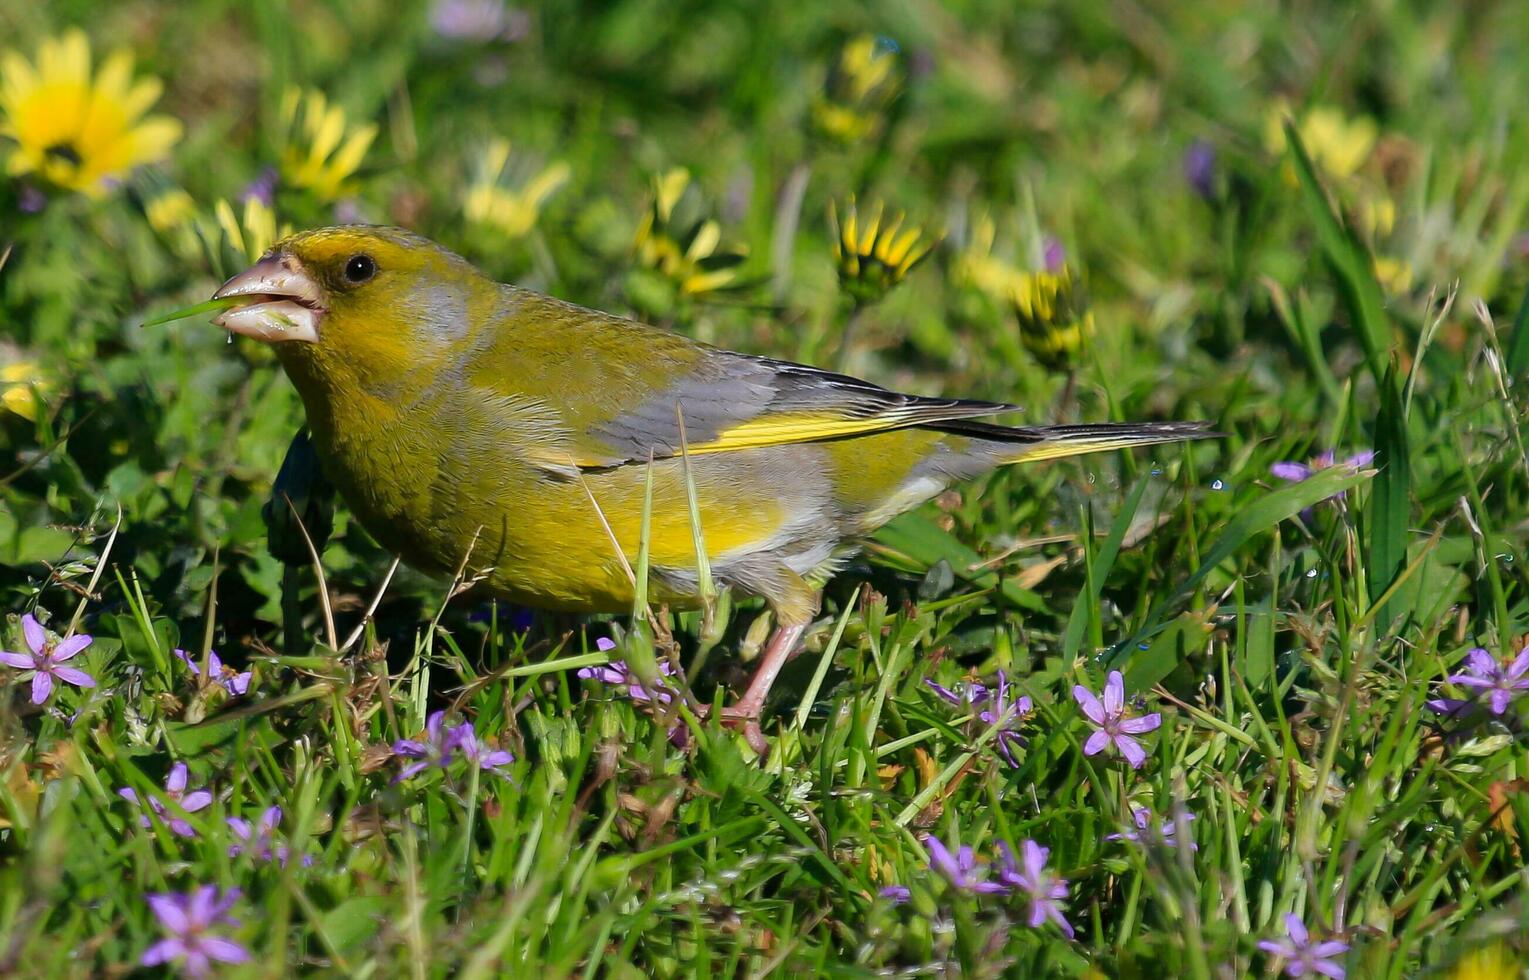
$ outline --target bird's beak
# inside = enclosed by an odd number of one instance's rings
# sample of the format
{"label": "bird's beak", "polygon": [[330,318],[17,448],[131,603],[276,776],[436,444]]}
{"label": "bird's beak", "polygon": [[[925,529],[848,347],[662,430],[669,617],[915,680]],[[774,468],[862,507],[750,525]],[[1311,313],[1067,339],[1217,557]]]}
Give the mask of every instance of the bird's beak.
{"label": "bird's beak", "polygon": [[238,298],[246,302],[223,311],[212,321],[228,330],[269,342],[300,341],[312,343],[319,339],[319,325],[325,313],[319,289],[295,258],[274,252],[262,258],[252,267],[228,280],[214,295],[214,299]]}

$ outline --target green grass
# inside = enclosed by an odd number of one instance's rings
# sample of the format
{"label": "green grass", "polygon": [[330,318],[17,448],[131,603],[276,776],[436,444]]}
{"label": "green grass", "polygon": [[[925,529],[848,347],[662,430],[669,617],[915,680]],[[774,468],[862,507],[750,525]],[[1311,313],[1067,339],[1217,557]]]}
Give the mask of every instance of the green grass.
{"label": "green grass", "polygon": [[[1529,371],[1529,262],[1518,237],[1529,200],[1529,139],[1520,123],[1529,19],[1512,6],[1271,8],[1195,2],[1117,14],[1114,4],[721,4],[553,4],[531,10],[519,40],[445,41],[420,8],[383,3],[60,3],[0,7],[0,37],[25,55],[69,24],[130,47],[187,131],[168,159],[95,200],[21,176],[0,182],[0,366],[32,364],[37,411],[0,407],[0,646],[22,651],[21,614],[95,638],[75,661],[98,686],[61,686],[37,709],[19,670],[0,673],[0,974],[123,975],[162,934],[145,896],[209,884],[241,890],[229,934],[254,954],[241,975],[491,976],[909,974],[1219,977],[1275,973],[1257,941],[1282,936],[1286,912],[1347,942],[1350,977],[1446,976],[1467,953],[1498,944],[1526,956],[1524,707],[1466,725],[1426,711],[1472,646],[1510,657],[1525,646],[1529,462],[1521,429]],[[288,452],[303,409],[268,350],[195,319],[138,325],[203,300],[246,260],[210,222],[155,232],[143,211],[167,183],[184,188],[205,215],[279,160],[286,86],[318,88],[380,132],[342,209],[434,236],[499,277],[746,351],[811,360],[905,389],[1020,401],[1033,420],[1210,418],[1224,439],[1001,472],[895,520],[828,590],[823,616],[770,703],[768,761],[688,710],[655,713],[575,671],[624,655],[647,677],[670,629],[700,705],[742,688],[759,604],[731,596],[708,623],[697,613],[595,622],[496,607],[399,568]],[[1085,280],[1098,331],[1071,385],[1026,354],[1011,309],[962,279],[973,226],[992,214],[1002,257],[1023,268],[1054,238]],[[726,243],[749,247],[731,290],[696,300],[633,257],[654,174],[685,165]],[[836,278],[827,205],[853,195],[901,209],[946,240],[883,299],[852,309]],[[993,859],[998,842],[1038,841],[1067,882],[1075,939],[1028,925],[1024,898],[966,894],[929,869],[927,834]],[[462,209],[477,152],[498,135],[532,168],[564,160],[572,173],[522,238],[467,222]],[[865,108],[880,130],[843,145],[812,124],[840,45],[864,31],[896,40],[899,97]],[[1081,750],[1090,730],[1070,691],[1100,688],[1111,668],[1161,721],[1142,769]],[[518,757],[504,778],[459,763],[398,781],[392,742],[419,736],[437,709]],[[998,733],[927,686],[990,678],[1002,669],[1035,706],[1013,768],[999,755]],[[1297,125],[1277,150],[1278,100],[1374,120],[1380,137],[1352,173],[1334,172],[1323,138]],[[177,761],[215,801],[143,826],[119,788],[156,793]],[[281,840],[308,862],[230,857],[229,816],[253,820],[281,806]],[[1106,840],[1141,806],[1190,815],[1173,849]],[[254,671],[247,695],[198,688],[175,648]],[[337,205],[287,183],[277,189],[276,215],[297,228],[333,222]],[[1285,483],[1273,463],[1372,449],[1376,465]],[[1184,179],[1184,153],[1199,140],[1216,149],[1206,195]],[[1408,265],[1411,284],[1376,274],[1376,256]]]}

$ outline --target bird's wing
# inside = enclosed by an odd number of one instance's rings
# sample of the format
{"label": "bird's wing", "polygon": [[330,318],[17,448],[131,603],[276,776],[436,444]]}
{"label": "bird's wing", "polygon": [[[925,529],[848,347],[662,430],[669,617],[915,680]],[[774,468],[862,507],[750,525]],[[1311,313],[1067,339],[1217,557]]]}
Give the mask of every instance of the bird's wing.
{"label": "bird's wing", "polygon": [[537,405],[558,423],[540,427],[543,435],[529,457],[541,467],[570,476],[572,470],[603,468],[689,454],[706,454],[843,438],[908,427],[949,422],[1016,411],[1015,406],[993,402],[925,397],[898,393],[868,382],[808,366],[721,350],[666,331],[506,286],[505,306],[495,327],[478,348],[471,380],[498,395]]}
{"label": "bird's wing", "polygon": [[804,365],[710,349],[697,370],[657,390],[636,405],[586,432],[589,439],[627,462],[679,455],[683,451],[698,455],[850,437],[901,428],[959,420],[1017,411],[1015,406],[987,401],[935,398],[898,393],[866,381]]}

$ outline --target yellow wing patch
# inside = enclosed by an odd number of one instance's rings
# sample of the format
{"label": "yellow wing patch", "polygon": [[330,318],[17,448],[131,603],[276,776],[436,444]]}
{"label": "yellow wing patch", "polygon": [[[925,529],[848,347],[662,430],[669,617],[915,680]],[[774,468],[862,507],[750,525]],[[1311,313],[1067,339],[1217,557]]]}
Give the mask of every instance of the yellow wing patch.
{"label": "yellow wing patch", "polygon": [[835,439],[880,432],[934,421],[927,410],[921,411],[915,406],[907,406],[864,418],[854,418],[818,413],[777,414],[747,421],[722,432],[714,438],[700,443],[690,443],[687,448],[690,454],[704,454]]}

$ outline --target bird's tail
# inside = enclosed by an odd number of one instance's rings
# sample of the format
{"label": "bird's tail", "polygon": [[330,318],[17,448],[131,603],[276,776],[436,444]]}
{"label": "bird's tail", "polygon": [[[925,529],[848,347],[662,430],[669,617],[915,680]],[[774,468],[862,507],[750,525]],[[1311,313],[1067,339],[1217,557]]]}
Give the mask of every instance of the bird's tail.
{"label": "bird's tail", "polygon": [[1113,423],[1010,427],[987,423],[962,421],[951,426],[946,431],[980,440],[988,455],[1000,464],[1045,460],[1132,447],[1220,437],[1221,433],[1211,431],[1209,422]]}

